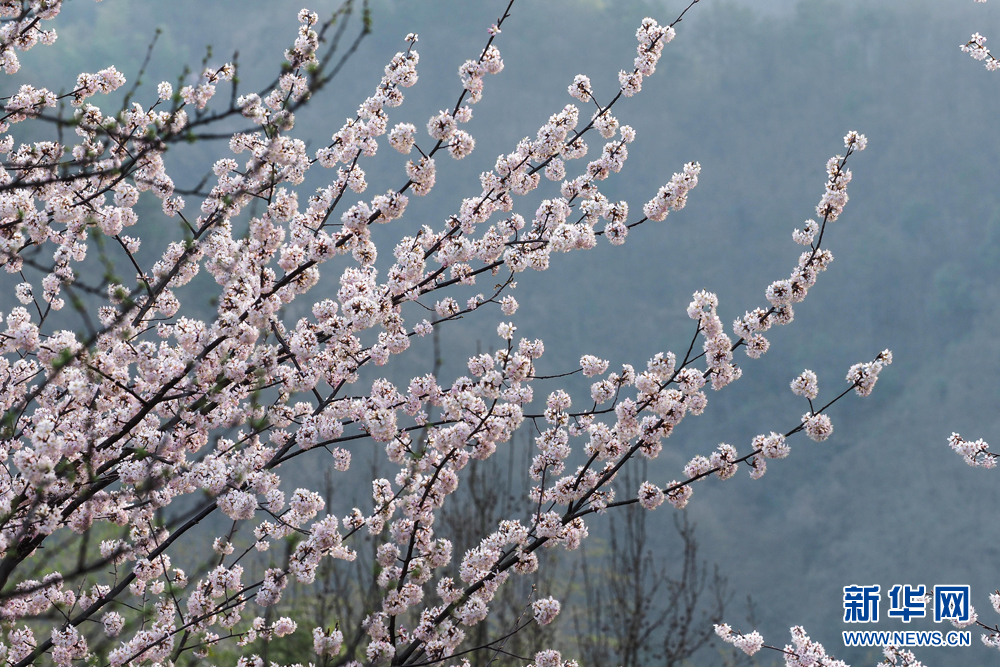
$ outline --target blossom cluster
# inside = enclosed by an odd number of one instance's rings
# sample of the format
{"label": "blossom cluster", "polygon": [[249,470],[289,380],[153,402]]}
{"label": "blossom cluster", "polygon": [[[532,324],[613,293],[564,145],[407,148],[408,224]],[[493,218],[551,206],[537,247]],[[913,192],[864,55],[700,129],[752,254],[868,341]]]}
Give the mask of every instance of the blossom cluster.
{"label": "blossom cluster", "polygon": [[961,455],[967,464],[974,467],[995,468],[997,454],[988,451],[990,446],[982,438],[975,441],[968,441],[964,439],[957,433],[953,433],[948,439],[948,443],[952,450]]}
{"label": "blossom cluster", "polygon": [[994,71],[1000,69],[1000,60],[994,57],[990,51],[985,46],[986,38],[977,32],[972,35],[968,42],[959,46],[962,51],[969,54],[975,60],[982,61],[987,70]]}
{"label": "blossom cluster", "polygon": [[[782,653],[786,667],[849,667],[847,663],[829,656],[822,645],[809,638],[802,626],[793,626],[790,630],[792,642],[782,649],[765,645],[763,637],[756,631],[742,633],[735,631],[727,624],[715,624],[715,633],[722,640],[737,647],[751,657],[764,647]],[[898,663],[893,660],[902,653],[895,647],[887,647],[885,651],[886,661],[880,664],[903,664],[916,666],[920,663]]]}

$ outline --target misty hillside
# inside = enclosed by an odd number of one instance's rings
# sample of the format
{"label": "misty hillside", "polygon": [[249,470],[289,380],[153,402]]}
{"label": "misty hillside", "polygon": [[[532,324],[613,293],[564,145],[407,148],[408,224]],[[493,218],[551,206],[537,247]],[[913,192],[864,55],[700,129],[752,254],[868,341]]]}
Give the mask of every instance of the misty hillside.
{"label": "misty hillside", "polygon": [[[759,629],[774,646],[788,642],[788,626],[802,625],[835,656],[854,664],[874,664],[878,652],[843,648],[842,587],[852,584],[970,584],[983,621],[995,622],[987,596],[1000,585],[1000,476],[967,467],[945,442],[951,432],[1000,441],[1000,193],[998,179],[1000,80],[958,49],[975,30],[1000,39],[1000,3],[881,0],[877,2],[705,0],[692,9],[640,94],[615,106],[616,117],[637,129],[625,168],[602,184],[602,193],[637,210],[689,160],[702,163],[701,179],[685,210],[633,229],[624,245],[554,256],[550,271],[518,275],[518,334],[546,341],[540,371],[551,375],[573,369],[583,353],[642,368],[657,351],[683,353],[695,328],[684,312],[695,289],[716,291],[725,325],[763,304],[766,285],[789,274],[801,250],[790,236],[813,213],[824,188],[826,160],[843,151],[843,134],[856,129],[869,137],[868,150],[851,158],[851,202],[827,233],[834,260],[788,326],[770,331],[771,350],[756,362],[738,352],[744,379],[710,398],[706,415],[684,421],[649,468],[649,478],[661,484],[681,477],[684,463],[726,441],[746,453],[753,435],[791,429],[808,407],[787,385],[806,367],[818,373],[821,403],[844,390],[847,369],[889,347],[896,356],[870,398],[847,397],[830,411],[836,431],[824,444],[791,438],[792,454],[755,482],[742,470],[733,480],[698,483],[687,513],[697,524],[704,558],[719,564],[736,596],[731,625],[744,623],[739,601],[749,594],[758,604]],[[565,88],[579,72],[590,76],[600,102],[617,92],[617,72],[633,62],[635,29],[646,14],[668,23],[687,4],[672,0],[517,1],[497,42],[506,70],[489,80],[469,126],[478,147],[465,161],[438,159],[438,187],[427,199],[413,197],[405,220],[374,231],[386,267],[396,239],[457,210],[462,198],[479,194],[479,174],[570,101]],[[295,32],[297,3],[252,0],[95,3],[77,0],[56,20],[57,44],[31,51],[12,81],[69,90],[77,73],[114,65],[132,78],[157,25],[163,28],[144,82],[174,81],[186,64],[197,71],[208,43],[218,64],[239,49],[240,76],[249,88],[268,82]],[[419,32],[420,78],[390,122],[410,121],[422,129],[430,115],[453,105],[459,91],[458,66],[477,52],[504,2],[379,0],[372,3],[373,29],[337,79],[300,114],[293,134],[321,146],[372,90],[407,32]],[[465,359],[498,343],[492,314],[443,330],[442,385],[467,372]],[[224,141],[194,144],[168,154],[178,187],[193,187],[227,149]],[[386,147],[365,166],[372,195],[405,182],[403,158]],[[993,664],[997,659],[973,633],[973,648],[916,651],[930,665]],[[402,384],[433,367],[430,339],[423,360],[374,370]],[[671,552],[670,506],[650,515],[655,552]],[[550,184],[518,202],[515,210],[530,218],[539,200],[558,191]],[[151,199],[147,215],[162,218],[161,238],[180,238],[180,232]],[[566,383],[589,406],[588,385],[575,377]],[[188,288],[192,299],[214,284],[203,275]],[[303,480],[322,479],[322,470],[302,467]],[[309,7],[323,14],[336,4],[325,0]],[[883,620],[876,629],[902,629],[902,623]],[[600,519],[594,519],[591,537],[601,540]],[[336,290],[333,277],[315,290]],[[709,650],[698,664],[716,664]]]}

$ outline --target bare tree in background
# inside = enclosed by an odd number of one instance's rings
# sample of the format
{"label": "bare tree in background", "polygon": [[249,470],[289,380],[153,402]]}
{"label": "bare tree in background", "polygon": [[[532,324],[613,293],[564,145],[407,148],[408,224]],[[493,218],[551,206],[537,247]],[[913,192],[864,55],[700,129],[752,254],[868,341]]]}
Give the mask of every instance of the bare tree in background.
{"label": "bare tree in background", "polygon": [[[686,512],[671,517],[680,549],[654,553],[648,541],[647,524],[650,520],[663,523],[667,517],[651,515],[634,506],[609,518],[609,546],[595,559],[582,549],[574,578],[580,581],[578,593],[586,602],[573,607],[572,614],[576,640],[583,663],[589,665],[619,664],[623,667],[645,667],[650,665],[679,666],[715,638],[714,626],[723,619],[726,605],[733,597],[717,567],[709,567],[699,556],[694,524],[689,522]],[[675,551],[681,555],[671,558],[667,554]],[[631,483],[626,475],[624,484]]]}

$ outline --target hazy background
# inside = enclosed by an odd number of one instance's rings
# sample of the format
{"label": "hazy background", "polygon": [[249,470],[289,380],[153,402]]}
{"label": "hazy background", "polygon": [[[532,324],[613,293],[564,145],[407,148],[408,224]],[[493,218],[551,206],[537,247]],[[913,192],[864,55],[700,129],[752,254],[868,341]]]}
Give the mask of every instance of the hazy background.
{"label": "hazy background", "polygon": [[[848,398],[832,410],[835,434],[821,445],[797,436],[788,460],[772,462],[764,479],[713,480],[697,485],[688,513],[698,522],[704,557],[721,566],[738,598],[750,594],[758,603],[759,628],[770,644],[784,645],[789,625],[800,624],[836,656],[856,664],[874,664],[878,651],[843,648],[842,597],[848,584],[970,584],[982,621],[996,621],[986,596],[1000,585],[997,472],[970,469],[946,445],[950,432],[1000,441],[998,415],[1000,240],[998,78],[957,49],[974,30],[1000,37],[1000,5],[950,1],[702,0],[683,22],[642,93],[615,106],[615,115],[639,133],[625,168],[600,186],[611,199],[627,199],[635,211],[688,160],[701,161],[703,173],[686,210],[633,230],[626,245],[554,256],[551,271],[518,277],[518,333],[546,340],[543,373],[568,371],[585,352],[640,367],[657,351],[683,351],[694,328],[683,312],[695,289],[717,291],[724,323],[761,304],[768,283],[787,276],[802,249],[790,240],[822,195],[825,160],[843,151],[842,136],[853,128],[869,136],[869,149],[852,160],[851,202],[826,237],[836,260],[797,310],[794,324],[771,332],[772,350],[757,362],[739,355],[745,378],[711,398],[705,417],[686,420],[651,467],[650,478],[661,483],[680,477],[685,461],[726,441],[744,452],[756,433],[788,430],[808,407],[787,386],[804,367],[819,373],[822,401],[842,391],[847,368],[887,347],[896,355],[870,399]],[[518,1],[497,42],[507,68],[491,78],[469,128],[478,141],[475,153],[461,162],[439,158],[438,186],[430,198],[413,198],[405,221],[377,231],[389,243],[425,222],[436,225],[478,191],[478,174],[570,101],[565,89],[576,73],[588,73],[602,102],[615,93],[617,70],[631,67],[637,23],[647,14],[667,23],[684,7],[681,1]],[[250,86],[268,81],[294,35],[299,1],[75,2],[54,23],[61,39],[24,55],[24,74],[3,80],[70,90],[76,73],[114,64],[132,80],[156,25],[164,29],[145,81],[174,80],[185,63],[198,70],[205,44],[212,43],[217,65],[239,48],[242,78]],[[373,32],[339,79],[300,114],[294,133],[318,148],[370,92],[407,32],[419,32],[420,80],[389,118],[423,127],[430,113],[453,106],[459,90],[457,66],[477,53],[505,1],[373,1]],[[464,358],[494,344],[496,317],[445,329],[443,383],[464,372]],[[221,141],[171,153],[177,185],[194,185],[226,145]],[[386,147],[366,164],[371,196],[402,183],[404,158]],[[992,664],[996,659],[974,634],[973,648],[916,651],[930,665]],[[658,552],[671,553],[670,507],[651,515]],[[429,342],[422,341],[424,357],[383,371],[398,381],[430,369]],[[529,218],[540,196],[554,196],[543,184],[542,194],[517,201],[517,210]],[[878,630],[911,629],[885,617],[886,596]],[[729,618],[735,627],[746,627],[738,603]],[[164,237],[175,235],[175,222],[161,216]],[[325,0],[310,5],[322,15],[336,5]],[[579,405],[587,404],[586,385],[577,383]],[[147,86],[137,99],[147,105],[153,94]]]}

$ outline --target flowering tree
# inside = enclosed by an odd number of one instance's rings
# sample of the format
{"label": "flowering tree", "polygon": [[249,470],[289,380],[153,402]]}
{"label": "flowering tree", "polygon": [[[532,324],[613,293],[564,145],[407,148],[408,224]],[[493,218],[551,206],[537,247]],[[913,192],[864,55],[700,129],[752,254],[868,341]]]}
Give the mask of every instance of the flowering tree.
{"label": "flowering tree", "polygon": [[[482,652],[500,656],[506,638],[531,624],[548,625],[561,609],[552,596],[525,600],[525,613],[502,636],[473,641],[467,630],[487,621],[499,589],[539,569],[541,547],[578,548],[593,516],[627,505],[685,507],[698,480],[731,478],[743,462],[759,480],[769,460],[788,457],[793,434],[823,441],[833,433],[828,408],[852,391],[867,397],[892,356],[887,350],[849,370],[844,391],[818,404],[818,377],[807,369],[791,383],[809,408],[790,428],[756,436],[744,454],[728,443],[691,460],[677,480],[620,488],[615,477],[640,459],[654,459],[685,416],[704,414],[708,387],[720,391],[743,374],[733,356],[742,348],[752,360],[768,351],[767,329],[785,324],[834,257],[821,243],[847,202],[848,160],[867,145],[863,134],[847,133],[844,154],[828,160],[826,186],[815,215],[792,238],[805,248],[789,276],[766,287],[766,304],[745,313],[726,334],[713,292],[697,291],[687,311],[695,331],[680,353],[656,352],[639,370],[584,354],[576,369],[545,369],[542,341],[516,337],[516,274],[544,270],[563,253],[624,243],[633,229],[684,207],[701,169],[689,162],[635,214],[600,192],[601,183],[622,169],[637,135],[611,111],[640,91],[694,0],[669,25],[646,18],[636,31],[637,56],[618,76],[619,89],[602,94],[581,74],[567,88],[582,107],[569,103],[480,175],[481,191],[469,193],[440,228],[405,221],[409,196],[427,196],[436,186],[436,159],[466,159],[476,148],[469,124],[488,77],[504,70],[497,44],[514,0],[489,29],[483,49],[460,67],[457,100],[427,121],[426,132],[388,117],[417,79],[417,34],[388,63],[374,91],[323,147],[310,153],[294,131],[296,112],[335,75],[352,49],[335,58],[345,22],[357,3],[349,0],[329,19],[299,11],[299,29],[272,84],[255,93],[239,91],[236,62],[207,66],[195,82],[160,83],[153,94],[134,83],[118,110],[107,114],[93,102],[128,83],[115,67],[81,75],[64,96],[26,84],[6,99],[0,127],[0,255],[20,304],[7,314],[0,361],[4,476],[0,484],[0,617],[8,634],[0,649],[7,664],[166,664],[204,656],[218,644],[238,645],[241,665],[264,665],[268,645],[287,635],[308,634],[321,664],[427,665]],[[434,529],[474,459],[488,459],[522,429],[536,434],[524,503],[461,555]],[[446,381],[437,371],[399,382],[365,379],[410,351],[411,341],[466,317],[498,317],[499,350],[467,359],[468,375]],[[376,573],[377,589],[352,628],[329,616],[302,630],[292,617],[271,615],[289,583],[312,584],[324,562]],[[394,475],[371,478],[371,503],[360,507],[282,476],[282,466],[301,455],[329,461],[339,474],[352,475],[352,452],[379,442]],[[251,127],[230,137],[232,156],[213,163],[214,183],[183,194],[199,202],[193,212],[165,168],[169,148],[210,135],[211,126],[242,117]],[[43,23],[59,14],[61,0],[0,1],[0,61],[8,74],[19,70],[18,52],[57,38]],[[383,140],[407,156],[397,190],[366,197],[365,162],[377,155]],[[150,252],[136,206],[157,197],[164,216],[180,219],[186,235]],[[186,286],[204,269],[218,285],[215,313],[202,320],[180,303]],[[399,232],[389,268],[379,271],[371,225],[392,223]],[[788,664],[815,664],[822,652],[795,628]],[[573,373],[593,379],[581,410],[557,380]],[[25,121],[54,132],[54,140],[17,144],[11,127]],[[553,191],[526,219],[516,198],[543,187],[543,174]],[[196,534],[200,523],[221,513],[230,527],[206,542]],[[325,168],[327,186],[299,199],[307,171]],[[571,665],[553,648],[539,646],[533,664],[544,667]],[[202,571],[189,576],[177,564],[184,549],[204,554]],[[66,538],[80,549],[74,565],[46,548]],[[719,627],[721,635],[750,651],[762,642]],[[100,280],[80,269],[95,253],[108,269]],[[255,578],[248,571],[283,545],[288,550]],[[287,306],[309,300],[311,315],[290,321]],[[369,559],[360,558],[357,542],[367,533],[377,544]],[[321,270],[337,277],[336,294],[322,294]],[[116,277],[115,261],[135,270],[135,282]],[[490,277],[496,286],[473,295],[479,280]],[[588,140],[605,142],[588,162]],[[534,408],[536,388],[545,393],[544,408]],[[217,102],[218,87],[229,88],[228,102]],[[368,31],[367,7],[358,40]]]}
{"label": "flowering tree", "polygon": [[[953,433],[948,439],[949,446],[964,459],[967,464],[974,467],[995,468],[999,454],[989,451],[989,445],[983,438],[972,441],[967,440],[957,433]],[[985,46],[986,38],[977,32],[973,34],[967,43],[960,46],[961,50],[967,53],[975,60],[982,61],[987,70],[994,71],[1000,68],[1000,62]],[[974,609],[970,606],[969,621],[966,625],[975,625],[987,631],[980,636],[984,644],[1000,649],[1000,624],[989,625],[980,621]],[[1000,589],[988,597],[995,612],[1000,613]],[[981,3],[987,0],[974,0]]]}
{"label": "flowering tree", "polygon": [[[967,53],[975,60],[982,61],[987,70],[991,71],[995,71],[1000,68],[1000,60],[994,57],[990,51],[985,46],[986,38],[977,32],[973,34],[968,42],[960,47],[962,51]],[[987,0],[973,0],[979,3],[985,3]]]}

